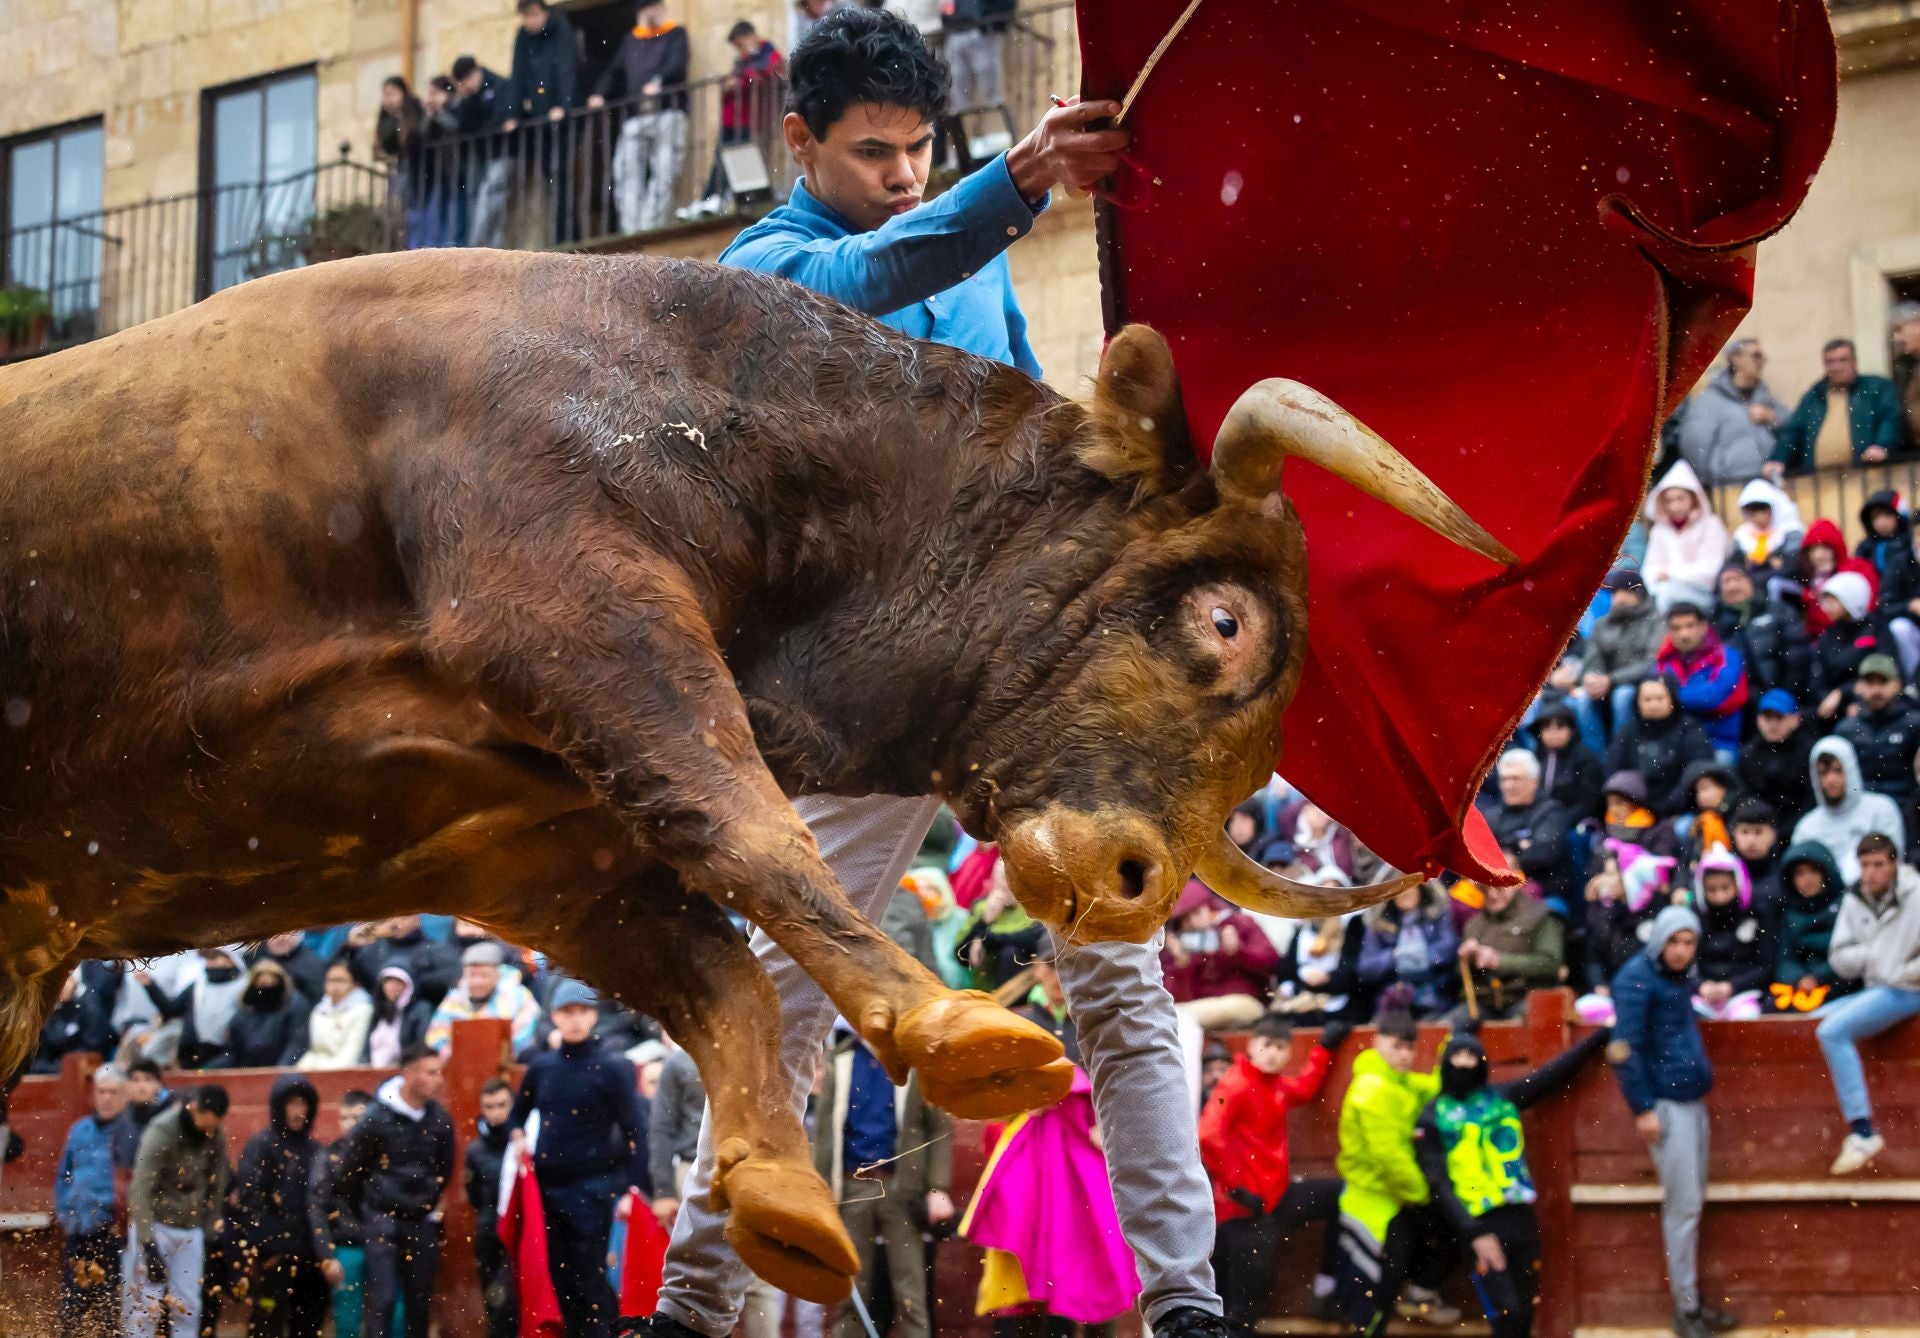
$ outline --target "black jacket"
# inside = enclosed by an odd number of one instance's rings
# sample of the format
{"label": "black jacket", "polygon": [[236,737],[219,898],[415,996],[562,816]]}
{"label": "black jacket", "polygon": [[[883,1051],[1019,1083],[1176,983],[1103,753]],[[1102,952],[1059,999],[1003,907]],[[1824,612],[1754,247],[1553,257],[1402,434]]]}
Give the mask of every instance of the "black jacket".
{"label": "black jacket", "polygon": [[1858,673],[1860,663],[1867,655],[1890,651],[1892,646],[1884,643],[1880,630],[1873,620],[1847,620],[1829,625],[1815,641],[1808,699],[1816,707],[1834,689],[1850,689]]}
{"label": "black jacket", "polygon": [[1810,767],[1810,758],[1815,731],[1804,723],[1779,744],[1769,743],[1757,733],[1741,747],[1734,774],[1746,794],[1766,802],[1774,811],[1781,831],[1790,831],[1798,818],[1811,810],[1814,804]]}
{"label": "black jacket", "polygon": [[388,1080],[357,1125],[328,1152],[335,1179],[334,1193],[351,1199],[356,1192],[364,1195],[364,1209],[368,1219],[390,1216],[408,1221],[421,1221],[434,1209],[451,1178],[455,1160],[454,1127],[445,1109],[431,1100],[417,1119],[396,1107],[399,1078]]}
{"label": "black jacket", "polygon": [[330,962],[321,958],[303,943],[297,944],[291,953],[283,955],[273,953],[263,946],[254,958],[255,966],[264,961],[276,962],[286,971],[295,989],[308,1001],[318,1001],[324,993],[324,977]]}
{"label": "black jacket", "polygon": [[31,1071],[38,1074],[50,1074],[59,1072],[65,1055],[72,1053],[110,1054],[113,1048],[113,1036],[110,1018],[110,1002],[83,988],[72,997],[58,1003],[41,1028],[38,1048],[32,1062]]}
{"label": "black jacket", "polygon": [[1903,693],[1895,696],[1882,711],[1870,711],[1862,702],[1859,713],[1842,720],[1833,732],[1853,745],[1858,756],[1866,789],[1891,797],[1905,808],[1920,790],[1914,771],[1915,755],[1920,752],[1920,705]]}
{"label": "black jacket", "polygon": [[[234,1216],[234,1229],[250,1254],[314,1257],[314,1245],[310,1223],[310,1193],[314,1164],[323,1154],[321,1145],[312,1136],[313,1122],[320,1110],[317,1089],[303,1075],[289,1074],[277,1079],[270,1096],[268,1125],[248,1140],[232,1190],[238,1208]],[[308,1122],[298,1133],[287,1127],[286,1106],[297,1096],[306,1099]]]}
{"label": "black jacket", "polygon": [[1730,983],[1736,993],[1765,989],[1772,979],[1777,958],[1778,922],[1755,905],[1742,906],[1737,898],[1726,906],[1713,906],[1702,899],[1695,909],[1703,925],[1697,954],[1698,974],[1702,982],[1720,981]]}
{"label": "black jacket", "polygon": [[504,1156],[510,1142],[511,1129],[504,1125],[495,1127],[480,1119],[476,1135],[466,1146],[463,1164],[463,1186],[467,1199],[475,1214],[475,1231],[482,1233],[495,1232]]}
{"label": "black jacket", "polygon": [[551,10],[541,31],[529,34],[523,27],[516,32],[506,99],[506,117],[528,122],[545,117],[551,108],[571,109],[580,103],[579,78],[579,49],[573,26],[560,11]]}
{"label": "black jacket", "polygon": [[461,972],[460,952],[450,944],[435,942],[417,930],[404,938],[381,938],[347,952],[345,960],[357,982],[377,1001],[380,996],[378,979],[382,970],[389,966],[400,966],[408,972],[412,985],[412,1003],[424,1005],[429,1014],[458,980]]}
{"label": "black jacket", "polygon": [[213,1067],[260,1068],[284,1068],[293,1066],[308,1048],[308,1018],[312,1005],[289,984],[283,971],[262,980],[264,973],[257,965],[255,977],[230,1022],[225,1052]]}
{"label": "black jacket", "polygon": [[1649,794],[1649,805],[1659,817],[1669,817],[1691,810],[1691,796],[1684,792],[1681,781],[1689,764],[1714,757],[1713,746],[1698,722],[1678,710],[1663,720],[1651,721],[1640,718],[1636,705],[1635,714],[1608,749],[1608,774],[1626,770],[1639,772],[1645,779]]}
{"label": "black jacket", "polygon": [[565,1044],[536,1056],[529,1062],[509,1122],[509,1128],[522,1128],[531,1112],[538,1110],[542,1121],[533,1164],[545,1196],[587,1179],[611,1176],[619,1178],[619,1190],[634,1185],[653,1198],[647,1159],[648,1129],[639,1105],[636,1073],[630,1061],[590,1040],[580,1044]]}
{"label": "black jacket", "polygon": [[1486,820],[1501,848],[1512,855],[1520,871],[1537,882],[1548,897],[1567,898],[1573,894],[1574,875],[1570,844],[1571,821],[1566,811],[1551,799],[1542,797],[1526,808],[1514,808],[1498,801],[1484,809]]}
{"label": "black jacket", "polygon": [[[1602,792],[1606,775],[1601,758],[1579,740],[1574,712],[1563,700],[1546,704],[1528,727],[1536,742],[1535,749],[1542,763],[1542,794],[1561,806],[1572,825],[1600,816],[1602,809]],[[1555,752],[1547,749],[1539,741],[1544,725],[1555,721],[1561,721],[1576,732],[1568,746]]]}
{"label": "black jacket", "polygon": [[[1859,513],[1864,537],[1855,548],[1854,555],[1872,564],[1879,575],[1877,607],[1889,616],[1909,615],[1908,602],[1920,597],[1920,559],[1915,556],[1909,519],[1900,509],[1898,492],[1888,489],[1869,494]],[[1883,508],[1894,516],[1895,533],[1884,538],[1874,535],[1871,517],[1874,511]]]}
{"label": "black jacket", "polygon": [[1644,950],[1653,917],[1668,902],[1662,893],[1641,911],[1630,910],[1624,898],[1609,901],[1587,901],[1585,914],[1586,944],[1585,972],[1589,991],[1609,986],[1614,976],[1637,954]]}
{"label": "black jacket", "polygon": [[471,135],[497,127],[506,116],[511,106],[508,101],[507,79],[485,67],[480,67],[481,87],[473,94],[461,96],[451,107],[458,132],[463,135]]}
{"label": "black jacket", "polygon": [[1807,631],[1804,612],[1781,600],[1768,600],[1757,597],[1744,605],[1721,604],[1715,611],[1712,624],[1725,643],[1738,646],[1748,669],[1751,696],[1756,699],[1762,692],[1778,687],[1786,690],[1803,702],[1807,697],[1812,658],[1812,641]]}
{"label": "black jacket", "polygon": [[687,104],[686,85],[690,58],[690,46],[686,28],[676,25],[654,36],[642,37],[631,31],[626,34],[613,59],[592,91],[611,102],[624,98],[638,98],[649,82],[657,78],[663,86],[663,94],[642,104],[640,110],[686,110]]}

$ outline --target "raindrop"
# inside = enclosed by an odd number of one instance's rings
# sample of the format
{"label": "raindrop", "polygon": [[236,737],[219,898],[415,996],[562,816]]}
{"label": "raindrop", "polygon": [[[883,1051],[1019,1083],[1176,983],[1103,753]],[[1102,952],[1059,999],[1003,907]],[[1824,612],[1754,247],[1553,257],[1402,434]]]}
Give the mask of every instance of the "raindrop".
{"label": "raindrop", "polygon": [[259,849],[259,841],[257,837],[248,837],[247,846],[250,851]]}
{"label": "raindrop", "polygon": [[1631,174],[1630,169],[1625,166],[1621,166],[1616,171],[1615,175],[1618,182],[1625,185],[1631,178]]}
{"label": "raindrop", "polygon": [[1221,193],[1221,200],[1224,205],[1231,206],[1235,204],[1240,195],[1244,185],[1244,178],[1239,172],[1230,170],[1224,175]]}
{"label": "raindrop", "polygon": [[86,850],[89,856],[94,856],[98,854],[100,848],[98,840],[93,840],[88,842]]}
{"label": "raindrop", "polygon": [[4,709],[4,718],[8,726],[15,729],[24,728],[31,718],[32,710],[32,703],[24,697],[15,696],[6,701]]}
{"label": "raindrop", "polygon": [[454,597],[450,599],[450,609],[454,609],[457,610],[460,602],[458,597]]}

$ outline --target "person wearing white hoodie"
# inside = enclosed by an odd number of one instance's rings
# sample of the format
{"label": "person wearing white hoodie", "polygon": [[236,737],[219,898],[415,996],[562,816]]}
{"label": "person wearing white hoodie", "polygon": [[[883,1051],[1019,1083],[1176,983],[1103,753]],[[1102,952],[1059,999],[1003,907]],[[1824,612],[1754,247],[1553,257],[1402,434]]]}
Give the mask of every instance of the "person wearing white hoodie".
{"label": "person wearing white hoodie", "polygon": [[1692,466],[1683,460],[1675,464],[1653,489],[1643,509],[1651,528],[1642,573],[1662,613],[1675,602],[1689,602],[1708,609],[1713,607],[1718,574],[1728,553],[1729,538]]}
{"label": "person wearing white hoodie", "polygon": [[364,1052],[374,1013],[373,1001],[354,981],[351,971],[344,962],[334,962],[326,970],[322,996],[309,1015],[309,1047],[297,1062],[297,1069],[310,1071],[346,1069],[358,1065]]}
{"label": "person wearing white hoodie", "polygon": [[1806,532],[1806,525],[1795,502],[1779,487],[1766,479],[1757,478],[1745,484],[1737,500],[1743,522],[1733,530],[1732,543],[1749,567],[1785,571],[1798,554]]}
{"label": "person wearing white hoodie", "polygon": [[1905,849],[1906,837],[1903,817],[1895,800],[1865,789],[1857,753],[1850,741],[1832,735],[1814,744],[1809,763],[1817,802],[1815,808],[1800,819],[1793,830],[1792,843],[1819,842],[1833,857],[1844,881],[1852,884],[1861,876],[1857,851],[1862,838],[1876,832],[1892,840],[1896,849]]}
{"label": "person wearing white hoodie", "polygon": [[1858,1042],[1920,1015],[1920,872],[1900,861],[1900,846],[1876,832],[1861,839],[1855,853],[1859,874],[1841,901],[1829,946],[1828,959],[1839,978],[1862,980],[1866,988],[1823,1007],[1817,1033],[1849,1131],[1831,1168],[1832,1175],[1852,1174],[1870,1163],[1885,1147],[1885,1138],[1875,1130]]}

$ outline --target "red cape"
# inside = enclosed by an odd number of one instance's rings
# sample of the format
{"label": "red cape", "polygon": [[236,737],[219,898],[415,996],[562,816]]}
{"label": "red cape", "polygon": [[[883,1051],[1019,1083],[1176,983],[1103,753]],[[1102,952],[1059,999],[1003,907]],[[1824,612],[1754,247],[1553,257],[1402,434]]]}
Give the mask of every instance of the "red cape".
{"label": "red cape", "polygon": [[[1500,855],[1471,802],[1486,771],[1568,639],[1621,542],[1644,490],[1658,423],[1704,370],[1751,303],[1754,246],[1795,211],[1832,136],[1837,56],[1823,6],[1809,0],[1204,0],[1151,74],[1128,117],[1137,163],[1099,210],[1107,327],[1145,321],[1172,341],[1197,439],[1208,443],[1233,399],[1262,377],[1289,376],[1329,395],[1396,445],[1522,559],[1504,574],[1310,466],[1291,466],[1285,488],[1305,523],[1310,557],[1309,651],[1302,686],[1286,717],[1282,773],[1396,867],[1495,877]],[[1120,97],[1186,0],[1078,0],[1085,96]]]}

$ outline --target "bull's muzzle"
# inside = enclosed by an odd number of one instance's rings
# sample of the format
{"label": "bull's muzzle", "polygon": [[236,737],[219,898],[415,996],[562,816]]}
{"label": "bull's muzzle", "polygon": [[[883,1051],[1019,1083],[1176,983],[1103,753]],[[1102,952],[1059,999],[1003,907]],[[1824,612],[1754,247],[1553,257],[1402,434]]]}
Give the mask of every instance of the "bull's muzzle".
{"label": "bull's muzzle", "polygon": [[1012,891],[1027,912],[1070,942],[1121,940],[1144,942],[1163,926],[1184,878],[1155,828],[1140,817],[1124,812],[1081,812],[1055,806],[1010,826],[1001,833],[1000,846]]}

